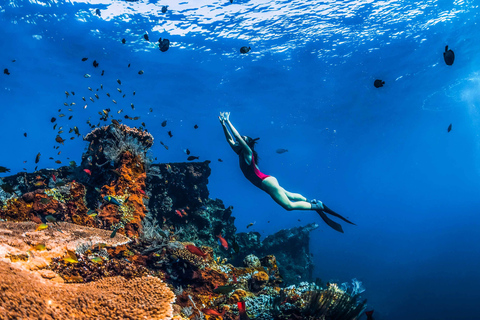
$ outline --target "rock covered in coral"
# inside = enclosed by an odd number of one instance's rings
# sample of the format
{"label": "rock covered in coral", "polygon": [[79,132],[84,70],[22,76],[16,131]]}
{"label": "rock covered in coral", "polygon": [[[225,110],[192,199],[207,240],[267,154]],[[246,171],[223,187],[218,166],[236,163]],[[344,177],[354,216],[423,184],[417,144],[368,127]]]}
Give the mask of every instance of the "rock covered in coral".
{"label": "rock covered in coral", "polygon": [[[314,266],[309,250],[310,232],[318,228],[318,224],[313,223],[306,226],[280,230],[276,233],[267,237],[262,241],[260,241],[260,234],[255,232],[243,233],[237,234],[238,243],[240,247],[241,252],[252,253],[261,257],[269,255],[275,256],[278,263],[278,267],[281,275],[286,283],[297,283],[301,280],[311,280]],[[239,263],[238,257],[232,262]]]}

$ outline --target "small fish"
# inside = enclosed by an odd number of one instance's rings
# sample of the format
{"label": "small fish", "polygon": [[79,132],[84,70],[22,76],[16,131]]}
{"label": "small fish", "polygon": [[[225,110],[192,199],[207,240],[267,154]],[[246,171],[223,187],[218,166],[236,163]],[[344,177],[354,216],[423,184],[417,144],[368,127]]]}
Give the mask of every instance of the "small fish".
{"label": "small fish", "polygon": [[247,228],[247,229],[255,224],[255,222],[251,223],[249,223],[246,228]]}
{"label": "small fish", "polygon": [[51,121],[53,124],[56,120],[56,118],[54,117],[53,118],[52,116]]}
{"label": "small fish", "polygon": [[90,259],[90,261],[97,264],[101,264],[103,261],[103,259],[99,257],[95,257],[95,258]]}
{"label": "small fish", "polygon": [[162,6],[161,12],[164,13],[166,13],[168,8],[168,6]]}
{"label": "small fish", "polygon": [[167,145],[166,145],[161,141],[160,140],[160,144],[165,147],[166,151],[167,150],[169,149]]}
{"label": "small fish", "polygon": [[144,36],[143,36],[146,41],[149,41],[149,37],[147,33],[145,33]]}
{"label": "small fish", "polygon": [[102,76],[103,76],[105,71],[103,69],[101,75]]}
{"label": "small fish", "polygon": [[128,67],[129,69],[131,65],[131,64],[129,62]]}
{"label": "small fish", "polygon": [[196,123],[194,126],[194,129],[198,129],[198,125]]}
{"label": "small fish", "polygon": [[220,234],[216,236],[219,240],[221,245],[227,250],[228,250],[228,242],[223,238],[221,234]]}
{"label": "small fish", "polygon": [[35,159],[35,163],[38,163],[40,159],[41,153],[38,153]]}
{"label": "small fish", "polygon": [[[39,201],[43,204],[47,204],[51,202],[51,199],[47,198],[43,198]],[[39,182],[35,183],[36,187],[38,183],[43,183],[40,185],[44,185],[46,184],[42,181],[43,182]]]}
{"label": "small fish", "polygon": [[240,48],[240,52],[241,54],[245,54],[249,52],[251,49],[251,47],[248,47],[244,46]]}
{"label": "small fish", "polygon": [[64,117],[65,115],[64,114],[60,114],[59,117]]}
{"label": "small fish", "polygon": [[57,136],[55,140],[57,142],[62,144],[63,145],[65,140],[63,139],[58,135]]}
{"label": "small fish", "polygon": [[105,94],[109,97],[110,97],[110,94],[109,93]]}
{"label": "small fish", "polygon": [[165,52],[169,49],[170,41],[167,39],[163,39],[162,41],[162,38],[159,38],[158,43],[159,41],[159,49],[161,52]]}
{"label": "small fish", "polygon": [[200,158],[197,156],[189,156],[187,159],[188,161],[192,161]]}
{"label": "small fish", "polygon": [[71,120],[73,117],[74,116],[69,116],[68,120]]}
{"label": "small fish", "polygon": [[167,123],[167,120],[164,120],[161,124],[162,127],[166,127]]}
{"label": "small fish", "polygon": [[445,48],[445,52],[443,54],[445,63],[450,66],[451,65],[453,65],[455,57],[454,52],[450,49],[448,49],[448,44]]}
{"label": "small fish", "polygon": [[77,165],[75,161],[70,161],[69,164],[71,167],[75,168]]}
{"label": "small fish", "polygon": [[48,228],[48,225],[44,223],[42,223],[37,226],[35,231],[40,231]]}
{"label": "small fish", "polygon": [[235,290],[235,287],[230,285],[224,285],[226,286],[222,286],[216,287],[213,291],[213,292],[219,294],[219,293],[223,294],[227,294]]}
{"label": "small fish", "polygon": [[98,94],[95,94],[95,96],[98,100],[99,98]]}
{"label": "small fish", "polygon": [[72,264],[78,263],[78,259],[75,259],[69,256],[66,257],[65,258],[64,256],[63,261],[69,263],[74,263]]}
{"label": "small fish", "polygon": [[223,160],[219,158],[218,160],[219,162],[223,162]]}
{"label": "small fish", "polygon": [[89,78],[92,76],[89,74],[85,74],[84,76],[85,78]]}
{"label": "small fish", "polygon": [[45,244],[38,244],[33,247],[32,248],[33,250],[40,251],[46,250],[46,248]]}
{"label": "small fish", "polygon": [[116,100],[112,100],[112,103],[113,101],[116,105],[117,104]]}
{"label": "small fish", "polygon": [[186,245],[185,248],[190,252],[198,256],[205,257],[207,256],[207,253],[204,252],[199,248],[194,245]]}
{"label": "small fish", "polygon": [[56,177],[53,173],[52,175],[52,179],[55,183],[56,181]]}
{"label": "small fish", "polygon": [[96,15],[101,16],[101,14],[100,9],[97,8],[95,12]]}
{"label": "small fish", "polygon": [[110,238],[114,238],[119,228],[115,228],[117,229],[114,229],[110,236]]}
{"label": "small fish", "polygon": [[452,124],[450,124],[447,129],[447,132],[450,132],[452,129]]}
{"label": "small fish", "polygon": [[95,102],[93,98],[91,97],[88,98],[93,102]]}
{"label": "small fish", "polygon": [[85,97],[82,97],[83,101],[86,101]]}
{"label": "small fish", "polygon": [[88,216],[89,216],[93,218],[97,216],[98,214],[95,212],[93,213],[88,214]]}
{"label": "small fish", "polygon": [[83,62],[89,60],[87,59],[89,58],[86,57],[82,58],[82,60]]}
{"label": "small fish", "polygon": [[184,152],[188,155],[190,155],[190,150],[188,149],[184,149]]}
{"label": "small fish", "polygon": [[248,320],[250,319],[247,314],[246,311],[245,301],[240,301],[236,303],[238,304],[237,305],[239,310],[239,316],[240,314],[239,320]]}
{"label": "small fish", "polygon": [[9,75],[10,75],[10,73],[8,69],[6,67],[4,70],[4,74]]}
{"label": "small fish", "polygon": [[168,134],[170,138],[174,136],[173,135],[171,131],[168,131]]}
{"label": "small fish", "polygon": [[89,169],[84,169],[83,171],[89,175],[91,176],[92,173],[91,172]]}
{"label": "small fish", "polygon": [[133,93],[134,97],[136,93],[134,90]]}
{"label": "small fish", "polygon": [[377,88],[383,87],[383,86],[385,83],[386,82],[379,79],[376,79],[374,82],[374,86]]}
{"label": "small fish", "polygon": [[66,91],[65,90],[66,98],[68,98],[70,94],[68,93],[70,92]]}
{"label": "small fish", "polygon": [[0,166],[0,173],[10,172],[10,169],[3,166]]}
{"label": "small fish", "polygon": [[122,90],[118,88],[117,89],[117,90],[120,94],[122,91]]}
{"label": "small fish", "polygon": [[122,44],[125,44],[126,43],[126,39],[124,38],[121,40]]}
{"label": "small fish", "polygon": [[93,66],[96,68],[100,65],[98,63],[95,59],[93,62]]}
{"label": "small fish", "polygon": [[279,148],[281,149],[277,149],[276,152],[276,153],[281,154],[288,152],[288,149],[287,149]]}
{"label": "small fish", "polygon": [[139,76],[140,75],[144,74],[144,72],[145,71],[141,70],[139,71],[138,72]]}
{"label": "small fish", "polygon": [[114,204],[118,206],[119,206],[123,205],[116,199],[111,196],[106,196],[105,195],[104,200],[110,203]]}

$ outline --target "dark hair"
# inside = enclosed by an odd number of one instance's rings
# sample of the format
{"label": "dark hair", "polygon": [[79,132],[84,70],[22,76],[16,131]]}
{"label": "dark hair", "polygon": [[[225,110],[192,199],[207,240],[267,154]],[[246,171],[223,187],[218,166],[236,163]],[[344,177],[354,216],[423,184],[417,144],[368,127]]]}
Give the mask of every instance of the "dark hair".
{"label": "dark hair", "polygon": [[258,165],[259,159],[258,154],[254,149],[257,142],[260,138],[256,138],[254,139],[248,136],[244,136],[242,137],[246,143],[250,148],[252,151],[253,156],[256,164]]}

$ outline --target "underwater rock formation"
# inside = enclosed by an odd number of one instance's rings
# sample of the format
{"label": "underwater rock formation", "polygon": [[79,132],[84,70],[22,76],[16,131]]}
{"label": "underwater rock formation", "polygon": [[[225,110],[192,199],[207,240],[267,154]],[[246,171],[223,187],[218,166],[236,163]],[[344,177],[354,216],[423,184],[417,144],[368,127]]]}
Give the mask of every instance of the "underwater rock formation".
{"label": "underwater rock formation", "polygon": [[[152,164],[148,152],[154,138],[147,132],[115,123],[96,129],[83,138],[90,143],[78,167],[73,160],[68,167],[40,170],[33,173],[21,173],[0,179],[0,277],[9,272],[0,292],[0,320],[7,309],[7,318],[42,317],[46,319],[95,318],[223,319],[228,320],[238,319],[239,313],[237,302],[244,301],[249,318],[264,319],[355,319],[366,305],[359,300],[358,290],[339,289],[334,283],[323,289],[319,284],[298,281],[311,279],[313,266],[309,250],[310,232],[319,226],[315,224],[280,231],[262,241],[259,233],[253,232],[236,234],[232,207],[225,207],[221,199],[209,199],[208,180],[210,173],[209,162]],[[30,292],[27,282],[33,284]],[[23,301],[18,293],[25,295]],[[132,295],[125,294],[133,289]]]}

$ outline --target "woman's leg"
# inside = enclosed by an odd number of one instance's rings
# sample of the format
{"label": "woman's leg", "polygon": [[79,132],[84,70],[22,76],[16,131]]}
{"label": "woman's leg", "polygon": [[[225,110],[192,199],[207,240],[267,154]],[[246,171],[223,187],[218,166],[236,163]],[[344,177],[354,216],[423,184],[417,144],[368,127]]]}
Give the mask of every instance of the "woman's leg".
{"label": "woman's leg", "polygon": [[286,195],[290,200],[297,201],[307,201],[307,198],[301,195],[301,194],[289,192],[284,189],[283,189]]}
{"label": "woman's leg", "polygon": [[271,176],[263,180],[262,184],[264,189],[274,200],[276,202],[280,205],[285,209],[289,211],[294,210],[312,210],[312,205],[308,202],[304,201],[305,198],[300,195],[296,194],[289,193],[290,195],[294,195],[301,201],[296,201],[292,202],[284,189],[280,186],[276,178]]}

